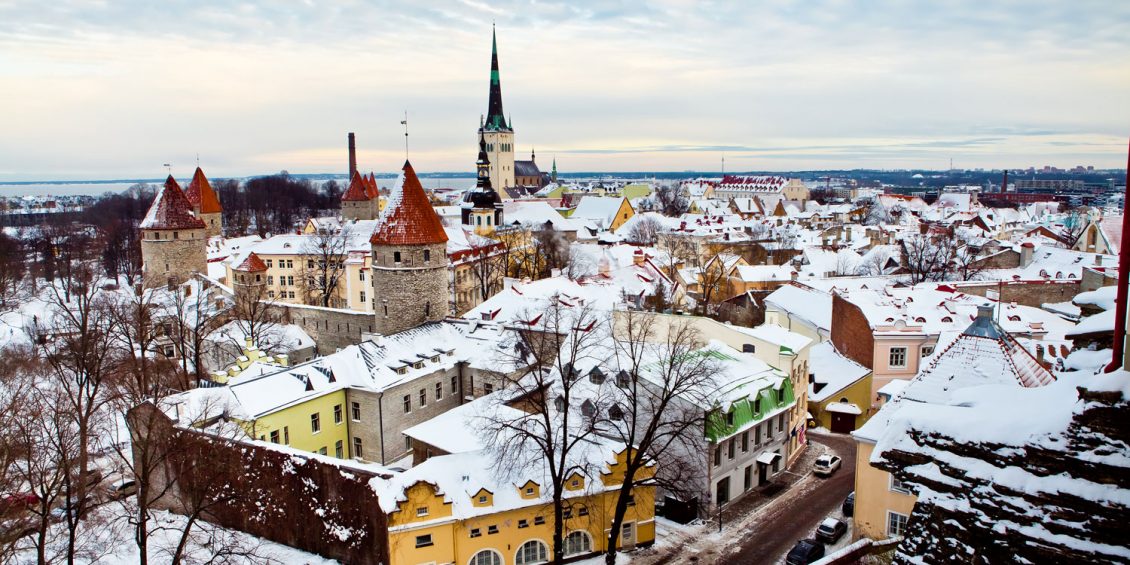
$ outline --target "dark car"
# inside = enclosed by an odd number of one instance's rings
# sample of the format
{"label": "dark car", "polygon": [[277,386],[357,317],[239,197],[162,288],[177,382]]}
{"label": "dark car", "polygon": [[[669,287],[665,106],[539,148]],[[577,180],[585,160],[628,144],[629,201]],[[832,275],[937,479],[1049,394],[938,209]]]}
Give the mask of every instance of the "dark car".
{"label": "dark car", "polygon": [[823,544],[813,539],[799,540],[796,545],[790,550],[786,557],[786,565],[807,565],[824,557],[825,551]]}
{"label": "dark car", "polygon": [[847,517],[852,517],[854,512],[854,505],[855,495],[854,491],[850,493],[843,503],[841,508],[844,516]]}
{"label": "dark car", "polygon": [[847,526],[845,522],[832,518],[826,518],[818,527],[815,534],[815,538],[822,542],[832,544],[839,540],[847,532]]}

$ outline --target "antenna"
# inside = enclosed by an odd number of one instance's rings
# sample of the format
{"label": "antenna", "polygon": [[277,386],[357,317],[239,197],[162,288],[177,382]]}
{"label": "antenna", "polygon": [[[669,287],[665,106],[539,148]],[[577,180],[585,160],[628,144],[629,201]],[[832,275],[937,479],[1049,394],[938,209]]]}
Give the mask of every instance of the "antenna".
{"label": "antenna", "polygon": [[162,166],[166,167],[169,175],[171,175],[171,164],[169,163],[164,163]]}
{"label": "antenna", "polygon": [[725,159],[724,152],[722,152],[721,163],[721,169],[722,175],[724,178],[725,168]]}
{"label": "antenna", "polygon": [[197,151],[196,156],[196,164],[199,169],[200,161],[199,154]]}
{"label": "antenna", "polygon": [[407,112],[405,109],[404,114],[404,120],[401,121],[401,124],[404,125],[405,133],[404,132],[405,138],[405,151],[406,161],[408,158],[408,119]]}

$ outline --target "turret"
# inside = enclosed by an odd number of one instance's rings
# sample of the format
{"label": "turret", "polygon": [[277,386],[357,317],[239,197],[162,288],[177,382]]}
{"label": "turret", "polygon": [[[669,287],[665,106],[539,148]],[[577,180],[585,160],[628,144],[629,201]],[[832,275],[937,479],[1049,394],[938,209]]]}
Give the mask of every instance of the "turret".
{"label": "turret", "polygon": [[473,229],[476,234],[485,236],[493,232],[502,221],[503,205],[498,193],[492,187],[491,178],[490,163],[486,150],[484,135],[480,131],[479,151],[478,158],[476,162],[477,180],[475,189],[468,191],[464,194],[461,213],[461,220],[463,225]]}
{"label": "turret", "polygon": [[194,215],[205,223],[205,233],[208,238],[222,235],[222,206],[218,196],[212,188],[207,178],[200,167],[197,167],[192,178],[185,192],[185,196],[191,205]]}
{"label": "turret", "polygon": [[148,287],[179,283],[188,280],[195,272],[207,273],[206,247],[207,243],[205,222],[194,215],[192,206],[174,178],[170,174],[140,225],[142,236],[141,244],[143,267],[143,283]]}

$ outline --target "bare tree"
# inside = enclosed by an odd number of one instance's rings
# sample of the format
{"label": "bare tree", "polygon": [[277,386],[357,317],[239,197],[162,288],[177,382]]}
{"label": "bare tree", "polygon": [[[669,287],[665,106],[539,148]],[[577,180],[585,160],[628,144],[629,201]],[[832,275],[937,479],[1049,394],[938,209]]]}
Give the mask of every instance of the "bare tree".
{"label": "bare tree", "polygon": [[0,312],[8,311],[16,307],[28,294],[27,289],[24,283],[27,272],[26,255],[20,242],[0,231]]}
{"label": "bare tree", "polygon": [[630,311],[616,312],[614,324],[614,366],[618,370],[607,413],[609,417],[602,424],[603,432],[631,447],[627,450],[623,480],[619,489],[607,542],[606,564],[613,565],[626,513],[633,500],[633,490],[638,486],[658,485],[673,493],[686,497],[697,494],[690,485],[700,484],[700,463],[694,443],[700,441],[706,413],[701,407],[718,367],[714,357],[701,351],[705,343],[697,331],[685,321],[661,323],[653,314]]}
{"label": "bare tree", "polygon": [[[229,304],[219,289],[198,279],[194,279],[168,290],[160,289],[153,291],[162,295],[164,305],[162,318],[172,330],[170,337],[174,342],[180,354],[182,371],[184,375],[199,379],[204,378],[204,359],[210,343],[209,338],[227,318],[230,309]],[[184,384],[185,389],[190,387],[187,379]]]}
{"label": "bare tree", "polygon": [[[278,345],[279,336],[277,331],[281,320],[281,313],[275,301],[269,297],[265,286],[252,286],[244,293],[237,294],[231,311],[231,320],[239,331],[239,335],[246,338],[263,350],[269,350]],[[243,347],[244,343],[237,343],[235,351],[239,351]]]}
{"label": "bare tree", "polygon": [[489,298],[501,290],[503,279],[506,275],[507,259],[502,243],[487,238],[471,235],[467,238],[471,246],[471,256],[469,260],[470,265],[469,269],[481,301]]}
{"label": "bare tree", "polygon": [[300,271],[301,282],[307,303],[327,307],[339,307],[341,301],[338,296],[339,286],[346,273],[345,261],[348,256],[351,229],[350,225],[343,225],[339,232],[320,232],[308,236],[302,250],[302,255],[306,263]]}
{"label": "bare tree", "polygon": [[980,249],[959,240],[950,239],[941,243],[951,249],[950,271],[955,278],[962,281],[976,280],[984,272],[986,265]]}
{"label": "bare tree", "polygon": [[662,227],[659,221],[648,214],[637,220],[627,234],[627,241],[634,244],[651,246],[656,244],[659,232]]}
{"label": "bare tree", "polygon": [[678,217],[688,212],[690,208],[690,201],[677,185],[662,185],[657,187],[653,195],[657,205],[657,209],[666,216],[673,217]]}
{"label": "bare tree", "polygon": [[709,259],[705,259],[701,256],[696,257],[694,265],[697,273],[699,287],[697,308],[700,315],[708,316],[714,312],[712,306],[728,297],[723,295],[727,293],[729,285],[728,278],[729,274],[724,255],[718,254]]}
{"label": "bare tree", "polygon": [[548,472],[549,484],[542,487],[550,489],[554,516],[554,528],[552,541],[553,563],[561,563],[564,558],[564,513],[569,504],[565,496],[566,481],[575,473],[587,474],[577,456],[596,435],[595,420],[575,387],[579,381],[574,368],[590,360],[605,335],[598,315],[585,307],[569,308],[554,300],[543,310],[526,319],[540,320],[539,329],[526,331],[512,358],[502,361],[522,369],[507,377],[507,399],[530,414],[520,419],[488,416],[483,431],[483,439],[499,473],[513,473],[535,466]]}
{"label": "bare tree", "polygon": [[902,248],[903,264],[909,284],[917,284],[922,282],[946,280],[953,253],[950,240],[946,238],[932,237],[927,234],[916,234],[902,240]]}

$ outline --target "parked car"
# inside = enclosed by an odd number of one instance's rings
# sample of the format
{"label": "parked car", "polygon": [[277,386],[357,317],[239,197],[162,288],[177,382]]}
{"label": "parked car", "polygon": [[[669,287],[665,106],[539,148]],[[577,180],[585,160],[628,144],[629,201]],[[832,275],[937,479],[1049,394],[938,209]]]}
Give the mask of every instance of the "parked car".
{"label": "parked car", "polygon": [[813,539],[799,540],[796,545],[790,550],[786,557],[786,565],[807,565],[816,561],[824,557],[825,553],[824,545],[818,541]]}
{"label": "parked car", "polygon": [[[63,521],[66,517],[69,509],[77,506],[77,499],[72,497],[67,499],[63,506],[55,508],[50,511],[49,517],[52,521],[59,522]],[[79,519],[91,509],[94,504],[94,500],[92,496],[88,495],[83,500],[83,504],[77,509]]]}
{"label": "parked car", "polygon": [[110,484],[106,488],[106,494],[109,500],[117,500],[125,498],[134,494],[137,492],[137,485],[135,480],[131,478],[124,478]]}
{"label": "parked car", "polygon": [[88,469],[84,475],[83,478],[85,486],[89,489],[95,487],[102,481],[103,475],[101,471],[97,469]]}
{"label": "parked car", "polygon": [[847,524],[843,521],[832,518],[827,518],[816,528],[815,538],[819,541],[830,544],[833,544],[841,538],[847,531]]}
{"label": "parked car", "polygon": [[0,496],[0,516],[6,516],[12,514],[18,514],[39,503],[40,499],[35,493],[11,493]]}
{"label": "parked car", "polygon": [[840,457],[835,455],[822,455],[817,458],[814,464],[813,473],[822,476],[830,476],[837,470],[840,468],[842,462]]}
{"label": "parked car", "polygon": [[843,503],[841,508],[844,516],[847,517],[852,517],[854,512],[854,505],[855,495],[854,491],[850,493]]}

